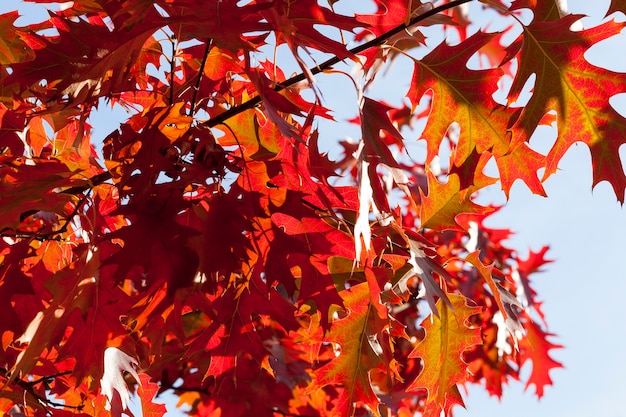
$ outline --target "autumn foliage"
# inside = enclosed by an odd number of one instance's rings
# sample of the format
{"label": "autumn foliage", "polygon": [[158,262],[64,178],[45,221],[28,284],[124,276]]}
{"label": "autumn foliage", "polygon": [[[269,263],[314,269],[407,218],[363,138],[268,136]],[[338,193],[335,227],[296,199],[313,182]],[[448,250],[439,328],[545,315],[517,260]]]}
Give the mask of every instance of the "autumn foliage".
{"label": "autumn foliage", "polygon": [[[536,194],[545,195],[543,185],[572,143],[582,142],[591,149],[593,184],[608,181],[623,204],[626,181],[618,151],[626,139],[626,120],[609,105],[610,97],[626,91],[626,76],[590,64],[583,56],[591,46],[620,32],[625,25],[608,18],[594,28],[572,29],[577,19],[552,0],[418,2],[414,0],[369,1],[263,0],[75,0],[43,21],[17,24],[18,11],[0,15],[0,413],[71,416],[119,415],[128,411],[129,391],[138,393],[143,416],[162,416],[166,408],[151,401],[158,392],[170,390],[193,416],[439,416],[462,404],[463,386],[476,382],[497,397],[524,365],[532,369],[526,382],[541,397],[553,369],[561,366],[552,356],[555,347],[530,278],[547,263],[547,247],[523,256],[505,244],[512,231],[490,228],[485,221],[498,207],[480,204],[475,196],[487,187],[501,187],[506,197],[518,179]],[[331,94],[314,83],[314,77],[352,77],[354,84],[353,124],[360,126],[360,138],[345,140],[337,130],[320,128],[344,123],[324,101]],[[404,66],[406,91],[395,106],[370,93],[370,86],[397,63]],[[106,107],[126,110],[126,120],[110,127],[103,142],[92,140],[92,115]],[[557,129],[558,136],[545,155],[531,147],[531,137],[540,124]],[[624,1],[613,0],[608,13],[625,11]],[[500,22],[499,32],[484,19]]]}

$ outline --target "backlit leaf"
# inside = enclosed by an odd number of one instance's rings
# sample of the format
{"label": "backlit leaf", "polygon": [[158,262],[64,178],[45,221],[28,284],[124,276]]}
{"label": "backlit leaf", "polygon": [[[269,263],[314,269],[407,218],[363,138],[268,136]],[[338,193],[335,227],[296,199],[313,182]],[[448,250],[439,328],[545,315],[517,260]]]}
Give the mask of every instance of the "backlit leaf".
{"label": "backlit leaf", "polygon": [[420,188],[422,205],[421,210],[422,227],[439,230],[446,229],[452,229],[461,230],[466,227],[463,217],[468,214],[485,214],[494,210],[491,208],[478,205],[471,200],[471,194],[469,189],[463,190],[460,189],[460,181],[457,174],[451,174],[448,176],[447,183],[441,183],[432,172],[428,171],[428,193],[426,196]]}
{"label": "backlit leaf", "polygon": [[524,28],[523,39],[519,57],[521,63],[509,95],[511,101],[517,99],[524,85],[533,73],[536,77],[534,91],[527,105],[523,109],[517,127],[531,133],[546,113],[554,109],[557,113],[559,134],[547,157],[544,179],[556,172],[560,159],[575,142],[583,142],[590,148],[593,168],[593,186],[605,180],[611,184],[619,201],[623,203],[626,181],[619,153],[626,131],[626,119],[610,105],[609,98],[626,90],[626,75],[592,65],[584,57],[585,52],[594,44],[617,34],[623,29],[624,23],[608,21],[595,27],[574,33],[569,28],[579,17],[568,16],[557,21],[534,21]]}
{"label": "backlit leaf", "polygon": [[532,363],[532,369],[531,374],[526,384],[526,389],[533,385],[535,386],[535,394],[539,397],[543,396],[545,387],[552,384],[552,380],[550,376],[550,371],[564,366],[552,358],[550,350],[554,349],[558,349],[563,347],[549,341],[548,338],[555,335],[545,332],[539,325],[530,319],[528,319],[525,328],[527,333],[525,337],[520,340],[520,353],[522,365],[530,360]]}
{"label": "backlit leaf", "polygon": [[428,393],[425,409],[425,416],[439,416],[442,411],[448,416],[454,404],[464,405],[458,389],[458,384],[463,384],[466,378],[467,370],[467,364],[460,358],[464,352],[473,346],[481,343],[480,329],[468,327],[468,321],[471,316],[480,312],[480,308],[467,306],[467,298],[458,295],[448,294],[451,303],[450,307],[440,300],[437,304],[439,317],[432,315],[426,318],[421,324],[426,332],[425,338],[415,347],[409,356],[421,358],[423,368],[416,380],[411,383],[407,390],[426,389]]}
{"label": "backlit leaf", "polygon": [[374,391],[369,374],[371,370],[385,366],[386,358],[382,357],[382,353],[378,346],[377,335],[389,326],[384,317],[381,317],[377,307],[373,303],[368,283],[362,283],[345,290],[341,295],[344,299],[346,311],[345,316],[333,322],[330,333],[324,338],[325,342],[337,344],[338,356],[325,365],[315,371],[314,387],[320,388],[331,383],[344,387],[337,401],[337,411],[342,415],[350,415],[356,402],[366,404],[375,415],[380,415],[378,411],[379,400]]}

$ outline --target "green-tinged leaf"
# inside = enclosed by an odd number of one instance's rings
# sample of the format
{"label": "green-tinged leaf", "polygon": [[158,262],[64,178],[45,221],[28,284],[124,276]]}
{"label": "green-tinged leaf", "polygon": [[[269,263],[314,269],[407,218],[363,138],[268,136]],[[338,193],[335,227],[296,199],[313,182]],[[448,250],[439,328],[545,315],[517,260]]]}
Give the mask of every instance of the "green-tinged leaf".
{"label": "green-tinged leaf", "polygon": [[618,73],[590,64],[584,55],[592,45],[618,34],[626,24],[622,22],[609,21],[592,28],[577,32],[571,31],[570,26],[580,17],[568,16],[557,21],[534,21],[524,28],[523,39],[518,57],[520,65],[509,94],[509,102],[517,100],[531,75],[536,75],[533,92],[529,101],[523,108],[519,119],[514,127],[531,134],[544,116],[552,110],[556,111],[558,119],[558,138],[546,157],[544,180],[557,171],[560,160],[575,142],[583,142],[590,147],[593,169],[593,186],[605,180],[611,184],[619,201],[623,203],[626,184],[626,180],[619,152],[620,146],[626,142],[626,119],[611,106],[609,99],[614,95],[626,92],[626,74]]}
{"label": "green-tinged leaf", "polygon": [[356,403],[366,404],[375,415],[379,415],[378,406],[380,402],[372,386],[369,374],[371,370],[380,368],[385,369],[389,362],[389,358],[382,357],[383,350],[377,337],[389,327],[388,319],[380,316],[379,308],[374,304],[368,283],[364,282],[351,287],[340,294],[344,300],[345,310],[345,316],[333,322],[329,334],[323,339],[327,342],[336,344],[339,353],[337,357],[315,371],[315,379],[309,391],[321,388],[327,385],[336,385],[344,387],[339,396],[337,404],[337,415],[344,416],[351,415]]}
{"label": "green-tinged leaf", "polygon": [[425,94],[432,94],[431,111],[422,138],[427,140],[427,164],[439,153],[440,145],[453,122],[460,124],[460,133],[456,153],[452,160],[456,166],[460,166],[471,154],[475,148],[479,154],[489,149],[496,157],[506,154],[512,145],[512,140],[520,140],[512,137],[508,127],[510,118],[514,115],[514,111],[501,106],[492,98],[502,74],[501,69],[472,70],[467,68],[467,62],[479,49],[489,43],[495,35],[479,32],[454,47],[443,42],[421,60],[416,59],[411,88],[407,95],[415,108]]}
{"label": "green-tinged leaf", "polygon": [[428,193],[426,196],[420,188],[421,202],[421,215],[422,227],[431,229],[440,230],[450,229],[457,230],[462,230],[467,227],[466,223],[463,219],[464,215],[471,214],[486,214],[492,212],[493,208],[478,205],[471,200],[471,189],[460,190],[460,180],[457,174],[450,174],[447,179],[447,183],[441,183],[432,172],[428,171]]}
{"label": "green-tinged leaf", "polygon": [[0,65],[8,65],[24,61],[32,58],[33,54],[32,50],[28,47],[26,42],[19,36],[24,33],[15,27],[15,21],[18,19],[19,15],[17,11],[13,11],[8,13],[0,15]]}
{"label": "green-tinged leaf", "polygon": [[259,123],[256,112],[253,109],[233,117],[223,124],[226,126],[217,126],[225,135],[218,138],[218,142],[223,146],[237,146],[246,158],[257,159],[267,158],[276,155],[280,150],[282,146],[282,137],[278,128],[273,123],[265,123],[262,127]]}
{"label": "green-tinged leaf", "polygon": [[440,300],[437,304],[439,316],[430,315],[421,324],[426,333],[425,338],[411,352],[410,357],[422,358],[422,371],[406,390],[411,391],[425,389],[428,393],[425,406],[424,416],[433,417],[439,417],[442,411],[449,416],[452,406],[456,404],[463,405],[463,401],[459,392],[457,384],[465,382],[467,373],[467,365],[460,356],[467,350],[473,346],[481,343],[481,336],[480,329],[468,327],[468,320],[471,316],[480,312],[480,308],[468,306],[466,297],[448,293],[452,306],[450,307]]}

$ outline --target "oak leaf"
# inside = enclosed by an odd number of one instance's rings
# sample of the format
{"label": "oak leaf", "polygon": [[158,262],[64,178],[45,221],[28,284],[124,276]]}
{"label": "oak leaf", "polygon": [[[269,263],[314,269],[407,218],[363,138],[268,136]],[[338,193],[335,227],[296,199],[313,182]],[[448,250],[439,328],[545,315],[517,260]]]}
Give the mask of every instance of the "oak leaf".
{"label": "oak leaf", "polygon": [[[392,287],[394,292],[398,295],[404,295],[408,293],[407,281],[412,277],[416,275],[422,282],[424,289],[424,296],[432,312],[437,316],[439,313],[436,305],[437,299],[441,299],[451,307],[449,299],[443,289],[446,285],[446,281],[450,278],[450,274],[443,268],[438,259],[434,259],[434,246],[420,235],[409,230],[404,230],[403,233],[408,244],[410,257],[407,262],[411,267]],[[442,282],[441,284],[436,281],[437,275]]]}
{"label": "oak leaf", "polygon": [[224,122],[224,127],[216,126],[225,134],[218,139],[219,144],[223,146],[236,146],[243,155],[246,160],[251,159],[258,160],[265,157],[269,158],[277,154],[281,148],[284,139],[282,138],[281,133],[275,124],[271,123],[259,123],[257,111],[251,110],[235,116]]}
{"label": "oak leaf", "polygon": [[447,415],[454,404],[464,405],[457,385],[466,381],[467,365],[460,356],[473,346],[481,343],[480,329],[468,327],[467,321],[471,316],[480,312],[480,308],[467,306],[467,300],[464,296],[453,294],[447,294],[452,306],[447,305],[441,300],[437,302],[439,317],[430,314],[421,324],[426,333],[425,338],[414,348],[409,357],[422,359],[423,369],[416,379],[408,386],[407,391],[426,389],[428,393],[426,401],[424,416],[439,416],[442,411]]}
{"label": "oak leaf", "polygon": [[48,83],[40,97],[44,102],[52,104],[56,100],[63,101],[67,104],[78,102],[85,102],[114,91],[118,91],[131,73],[132,66],[140,57],[143,45],[158,28],[157,23],[138,26],[131,30],[111,30],[102,19],[95,18],[88,21],[81,19],[72,19],[56,15],[49,18],[51,28],[57,30],[59,35],[51,39],[40,37],[41,46],[35,50],[35,59],[15,64],[13,73],[3,81],[7,83],[19,82],[22,91],[32,88],[44,80]]}
{"label": "oak leaf", "polygon": [[511,146],[512,137],[508,129],[509,119],[515,113],[499,105],[492,97],[502,73],[500,69],[471,70],[467,68],[467,61],[479,50],[490,42],[497,35],[478,32],[454,47],[443,42],[421,60],[415,60],[414,70],[411,87],[407,95],[414,108],[418,106],[423,95],[429,92],[433,94],[430,114],[422,136],[427,142],[427,155],[426,162],[430,163],[439,152],[440,145],[452,123],[457,121],[461,131],[453,163],[458,166],[467,158],[475,148],[479,154],[489,149],[496,156],[505,155]]}
{"label": "oak leaf", "polygon": [[273,2],[273,7],[261,13],[276,31],[278,44],[287,43],[295,57],[307,73],[308,69],[298,54],[299,47],[306,51],[309,46],[318,50],[329,53],[343,59],[351,56],[344,44],[324,35],[317,27],[323,25],[350,31],[360,25],[355,18],[338,14],[332,10],[321,6],[314,0],[304,0],[296,2],[282,0]]}
{"label": "oak leaf", "polygon": [[165,191],[161,194],[154,193],[156,197],[137,207],[125,207],[121,211],[132,216],[133,220],[131,224],[110,233],[108,240],[112,238],[121,239],[124,243],[118,251],[103,259],[103,265],[115,265],[113,276],[116,282],[120,282],[126,279],[140,281],[145,278],[150,282],[156,282],[162,279],[169,284],[168,290],[173,291],[179,287],[189,285],[194,278],[199,261],[198,256],[190,246],[189,239],[199,233],[196,229],[182,224],[177,221],[177,214],[188,208],[188,203],[181,198],[176,198]]}
{"label": "oak leaf", "polygon": [[23,31],[15,27],[15,21],[20,17],[18,11],[13,11],[0,15],[0,65],[9,65],[24,61],[30,60],[34,56],[33,52],[21,37],[28,35]]}
{"label": "oak leaf", "polygon": [[158,393],[160,388],[158,384],[152,382],[150,376],[144,373],[140,373],[138,382],[140,386],[137,393],[141,401],[142,417],[161,417],[166,413],[167,409],[164,404],[157,404],[152,401]]}
{"label": "oak leaf", "polygon": [[494,270],[494,265],[484,265],[479,257],[479,251],[470,253],[466,256],[466,260],[472,264],[476,268],[480,275],[485,281],[490,289],[495,299],[499,310],[503,317],[508,331],[516,342],[525,332],[518,316],[523,309],[523,305],[502,285],[504,279],[495,275]]}
{"label": "oak leaf", "polygon": [[[2,129],[0,129],[0,146],[4,149],[3,154],[10,154],[17,157],[20,156],[24,153],[25,149],[24,143],[18,134],[23,131],[26,123],[26,116],[19,112],[6,108],[5,104],[0,104],[0,120],[2,124]],[[39,156],[38,153],[32,156]]]}
{"label": "oak leaf", "polygon": [[535,385],[535,393],[540,399],[543,395],[545,386],[553,384],[550,375],[550,371],[557,368],[563,368],[562,364],[552,358],[550,350],[562,348],[562,346],[552,343],[547,338],[554,335],[546,332],[536,323],[528,317],[526,317],[525,324],[526,336],[519,341],[521,365],[524,365],[529,359],[532,363],[532,370],[525,387],[526,389],[532,385]]}
{"label": "oak leaf", "polygon": [[158,130],[169,139],[170,143],[173,143],[179,139],[189,130],[193,118],[183,113],[185,102],[178,102],[169,107],[162,110],[157,113],[154,118],[154,122],[158,122]]}
{"label": "oak leaf", "polygon": [[460,181],[459,176],[455,173],[448,175],[447,183],[441,183],[431,171],[427,171],[428,183],[428,193],[426,196],[420,188],[421,204],[421,215],[422,227],[431,229],[440,230],[450,229],[457,230],[463,230],[468,227],[463,219],[464,215],[473,214],[483,215],[492,212],[493,208],[478,205],[471,200],[471,189],[460,190]]}
{"label": "oak leaf", "polygon": [[608,21],[590,29],[577,32],[571,31],[570,27],[580,16],[569,15],[559,20],[543,22],[535,20],[529,25],[524,27],[523,40],[518,44],[520,49],[518,54],[520,65],[509,94],[509,101],[517,100],[530,76],[535,75],[535,89],[516,123],[515,129],[525,129],[529,135],[546,114],[553,110],[557,112],[559,133],[555,143],[546,157],[544,179],[556,172],[559,162],[569,148],[576,142],[583,142],[590,148],[593,170],[593,186],[605,180],[611,184],[619,201],[623,203],[626,186],[626,180],[618,148],[626,141],[626,119],[611,106],[609,99],[616,94],[623,93],[626,82],[626,75],[589,64],[584,55],[591,46],[620,32],[626,24],[622,22]]}
{"label": "oak leaf", "polygon": [[115,347],[108,347],[104,352],[104,373],[100,382],[102,392],[108,399],[109,404],[111,408],[111,414],[114,416],[121,416],[123,412],[127,410],[128,403],[130,399],[130,393],[127,385],[124,379],[123,373],[127,372],[134,378],[137,383],[141,382],[136,370],[137,360]]}
{"label": "oak leaf", "polygon": [[74,185],[79,181],[71,179],[75,173],[70,171],[66,165],[55,159],[45,159],[33,158],[28,164],[22,158],[11,161],[7,160],[0,165],[0,230],[8,229],[17,230],[22,220],[39,211],[55,212],[64,215],[66,204],[76,201],[76,197],[70,194],[65,194],[60,191]]}
{"label": "oak leaf", "polygon": [[382,357],[383,350],[377,337],[389,326],[388,320],[380,315],[380,310],[372,299],[370,287],[366,281],[341,292],[346,311],[345,316],[333,322],[330,332],[323,338],[326,342],[338,345],[338,356],[314,372],[315,378],[310,390],[323,387],[330,384],[344,387],[337,400],[336,409],[340,415],[350,415],[357,403],[366,404],[375,415],[379,416],[378,406],[380,402],[373,388],[369,373],[372,369],[381,368],[385,369],[391,358]]}

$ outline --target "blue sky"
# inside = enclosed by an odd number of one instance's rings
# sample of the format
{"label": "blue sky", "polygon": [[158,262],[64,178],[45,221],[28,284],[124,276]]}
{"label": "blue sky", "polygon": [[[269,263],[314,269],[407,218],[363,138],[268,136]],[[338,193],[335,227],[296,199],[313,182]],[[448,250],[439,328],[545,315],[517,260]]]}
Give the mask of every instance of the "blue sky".
{"label": "blue sky", "polygon": [[[623,321],[626,298],[626,273],[623,266],[626,253],[626,214],[617,201],[608,183],[602,183],[591,191],[591,163],[588,149],[583,144],[572,147],[559,165],[559,171],[544,183],[549,198],[532,196],[520,182],[514,185],[508,204],[487,223],[493,227],[511,228],[516,233],[508,243],[525,256],[529,247],[537,251],[544,245],[551,245],[547,256],[555,261],[545,267],[545,271],[532,277],[549,324],[549,330],[557,335],[550,340],[566,348],[553,351],[554,357],[566,367],[552,371],[554,386],[547,388],[541,401],[537,401],[532,387],[525,392],[523,383],[513,383],[506,388],[501,402],[487,395],[483,388],[471,385],[466,400],[467,411],[456,407],[454,415],[458,417],[542,416],[557,417],[626,417],[626,408],[622,400],[626,386],[626,326]],[[596,48],[589,56],[590,62],[626,73],[626,37],[620,36]],[[587,27],[598,23],[608,6],[608,1],[568,0],[570,12],[591,15],[582,22]],[[352,115],[355,97],[351,92],[336,99],[337,90],[323,89],[329,106],[340,113],[343,105],[347,115]],[[100,115],[94,124],[96,128],[108,126],[111,131],[111,115]],[[0,5],[0,12],[14,9],[19,2],[15,0],[3,0]],[[612,103],[626,115],[626,99],[619,97]],[[320,78],[320,86],[336,85]],[[530,369],[528,364],[521,374],[527,376]],[[176,416],[181,412],[173,412],[167,415]]]}

